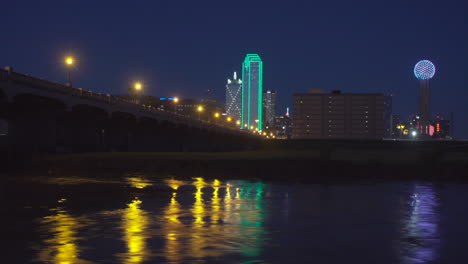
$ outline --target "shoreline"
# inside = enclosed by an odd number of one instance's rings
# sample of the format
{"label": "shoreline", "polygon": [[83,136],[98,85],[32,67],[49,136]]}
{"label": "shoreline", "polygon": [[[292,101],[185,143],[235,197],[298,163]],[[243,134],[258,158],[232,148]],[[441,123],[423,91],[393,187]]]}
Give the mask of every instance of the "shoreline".
{"label": "shoreline", "polygon": [[266,180],[282,181],[286,180],[315,183],[340,181],[375,180],[424,180],[468,182],[468,161],[461,159],[435,159],[431,156],[414,153],[405,153],[406,156],[396,155],[392,160],[376,156],[370,159],[360,158],[356,155],[327,153],[326,157],[318,151],[271,151],[260,150],[244,152],[194,153],[169,152],[147,153],[93,153],[50,155],[35,157],[25,164],[23,169],[10,171],[12,173],[26,175],[30,174],[41,175],[55,174],[66,175],[84,174],[89,175],[119,175],[126,172],[139,173],[151,173],[157,175],[169,175],[197,177],[243,179],[256,178]]}

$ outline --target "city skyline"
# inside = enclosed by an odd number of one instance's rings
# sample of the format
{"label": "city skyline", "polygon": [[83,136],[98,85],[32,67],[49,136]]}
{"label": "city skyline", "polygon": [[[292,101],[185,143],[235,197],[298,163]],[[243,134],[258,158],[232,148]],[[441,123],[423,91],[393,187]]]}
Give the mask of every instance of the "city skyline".
{"label": "city skyline", "polygon": [[[292,106],[292,94],[306,91],[311,88],[322,88],[328,91],[339,89],[345,92],[380,92],[393,95],[394,113],[403,116],[418,113],[418,88],[412,70],[416,62],[425,59],[432,61],[438,68],[438,72],[431,82],[431,118],[438,112],[447,116],[454,112],[456,127],[455,136],[468,138],[468,95],[467,78],[468,38],[465,20],[468,15],[467,1],[452,1],[441,3],[434,1],[393,2],[384,8],[372,1],[364,1],[356,5],[349,3],[296,3],[285,5],[260,1],[248,4],[251,9],[262,14],[243,20],[234,19],[243,11],[243,4],[214,3],[148,3],[133,5],[117,1],[110,7],[104,4],[83,1],[78,4],[28,3],[28,9],[16,2],[5,3],[5,24],[2,36],[3,49],[0,50],[1,66],[12,66],[14,70],[66,84],[66,72],[62,64],[64,55],[72,54],[76,59],[76,66],[72,73],[74,86],[103,93],[122,94],[135,79],[145,83],[145,93],[164,97],[199,98],[208,87],[219,100],[224,98],[223,86],[234,70],[240,73],[239,63],[247,53],[259,53],[268,67],[264,74],[264,86],[278,92],[278,109]],[[30,46],[32,39],[37,45]],[[204,74],[209,67],[210,73]]]}

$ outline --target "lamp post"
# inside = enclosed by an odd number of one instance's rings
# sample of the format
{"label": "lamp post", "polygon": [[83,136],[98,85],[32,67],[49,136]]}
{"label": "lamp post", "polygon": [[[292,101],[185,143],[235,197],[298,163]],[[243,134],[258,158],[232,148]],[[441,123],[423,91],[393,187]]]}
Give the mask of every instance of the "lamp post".
{"label": "lamp post", "polygon": [[138,97],[140,93],[143,88],[143,84],[142,86],[141,82],[135,82],[133,86],[133,88],[132,92],[134,95],[134,102],[138,104],[139,102]]}
{"label": "lamp post", "polygon": [[65,59],[65,63],[67,67],[67,86],[72,87],[71,78],[71,67],[73,66],[74,62],[74,58],[72,57],[68,57]]}
{"label": "lamp post", "polygon": [[177,113],[178,108],[177,105],[179,101],[179,98],[178,97],[174,97],[173,100],[173,104],[170,105],[169,109],[170,109],[175,113]]}
{"label": "lamp post", "polygon": [[202,111],[204,110],[202,106],[198,106],[197,109],[198,115],[198,119],[201,120],[201,116],[200,116]]}
{"label": "lamp post", "polygon": [[215,124],[217,124],[218,118],[219,120],[220,115],[217,111],[216,113],[214,113],[215,120]]}

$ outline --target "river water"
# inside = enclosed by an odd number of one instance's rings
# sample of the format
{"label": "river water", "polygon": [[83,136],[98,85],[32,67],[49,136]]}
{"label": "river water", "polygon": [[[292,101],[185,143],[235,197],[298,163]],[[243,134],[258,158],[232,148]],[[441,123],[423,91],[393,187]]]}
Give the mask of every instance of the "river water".
{"label": "river water", "polygon": [[[365,184],[300,184],[236,180],[160,178],[152,181],[148,175],[129,175],[117,181],[80,178],[49,178],[27,183],[16,182],[8,187],[9,191],[23,184],[32,187],[21,195],[31,198],[6,198],[3,218],[8,223],[4,228],[3,241],[8,243],[8,263],[267,263],[462,263],[468,259],[468,185],[424,182],[389,182]],[[126,195],[120,195],[105,189],[112,185],[120,186]]]}

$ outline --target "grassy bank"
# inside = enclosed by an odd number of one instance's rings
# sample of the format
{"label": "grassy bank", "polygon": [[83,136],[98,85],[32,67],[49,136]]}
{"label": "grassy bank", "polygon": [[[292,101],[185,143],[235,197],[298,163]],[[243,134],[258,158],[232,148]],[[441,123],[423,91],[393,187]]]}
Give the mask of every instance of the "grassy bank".
{"label": "grassy bank", "polygon": [[304,142],[296,141],[277,141],[265,145],[262,149],[245,152],[190,153],[186,152],[169,153],[165,152],[149,153],[94,153],[50,155],[33,158],[28,169],[35,172],[51,172],[63,174],[75,173],[98,174],[113,174],[127,172],[150,172],[156,175],[181,175],[225,178],[255,178],[279,180],[289,179],[310,182],[318,182],[338,180],[343,181],[361,179],[411,179],[468,181],[468,153],[465,149],[451,143],[403,142],[341,141],[308,141]]}

